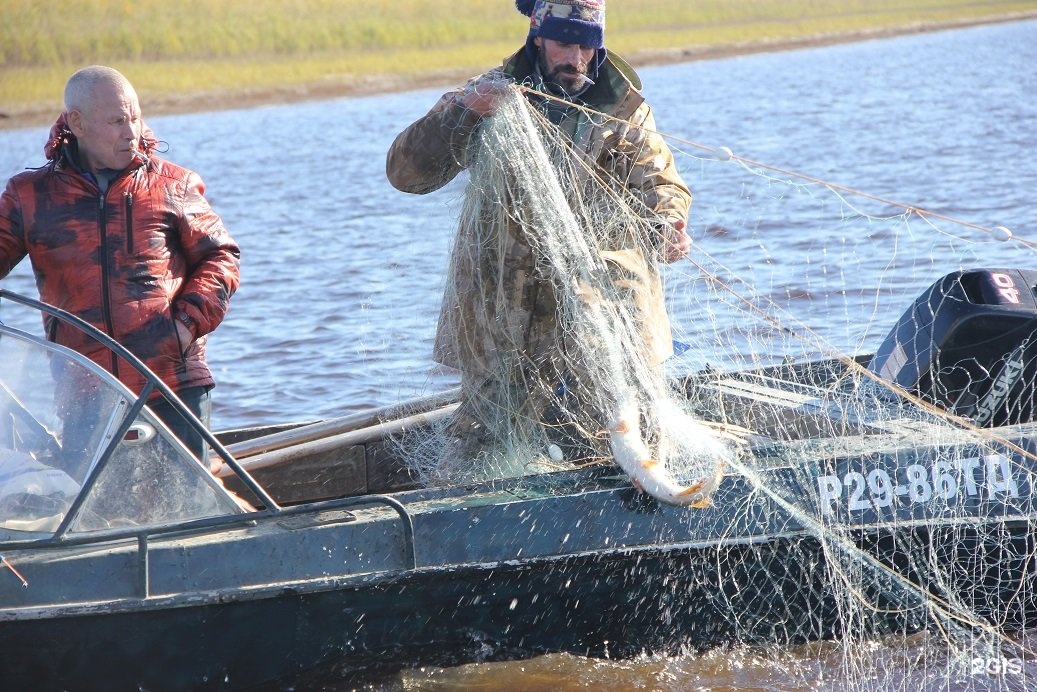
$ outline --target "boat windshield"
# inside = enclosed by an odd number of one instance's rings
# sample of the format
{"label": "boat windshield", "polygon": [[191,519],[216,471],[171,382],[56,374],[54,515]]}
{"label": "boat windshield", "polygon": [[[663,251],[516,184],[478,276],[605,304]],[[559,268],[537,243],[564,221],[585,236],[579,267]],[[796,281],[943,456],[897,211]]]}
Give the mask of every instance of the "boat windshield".
{"label": "boat windshield", "polygon": [[126,430],[126,418],[136,400],[130,391],[105,371],[79,354],[0,324],[0,531],[53,533],[68,519],[67,532],[77,533],[166,524],[241,512],[234,500],[167,428],[145,407]]}

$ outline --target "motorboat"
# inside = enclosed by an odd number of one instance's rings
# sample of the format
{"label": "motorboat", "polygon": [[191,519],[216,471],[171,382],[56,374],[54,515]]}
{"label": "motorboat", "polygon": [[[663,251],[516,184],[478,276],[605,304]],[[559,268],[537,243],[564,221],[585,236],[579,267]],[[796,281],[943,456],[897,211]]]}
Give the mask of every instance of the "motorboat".
{"label": "motorboat", "polygon": [[[135,394],[90,359],[25,331],[0,323],[0,679],[8,689],[252,689],[321,674],[366,675],[407,666],[521,658],[551,652],[613,657],[703,649],[734,641],[791,643],[845,636],[848,599],[831,585],[853,579],[853,601],[883,606],[857,609],[854,633],[914,632],[976,618],[997,631],[1025,630],[1035,620],[1035,544],[1033,376],[1029,353],[1037,319],[1033,273],[1020,270],[978,270],[948,275],[915,301],[874,355],[780,363],[731,373],[708,369],[674,383],[701,418],[748,431],[738,466],[728,468],[706,507],[673,506],[642,493],[615,464],[576,467],[445,487],[426,487],[397,456],[399,432],[435,424],[458,406],[456,390],[337,418],[210,432],[128,351],[71,314],[2,289],[0,299],[84,330],[146,376],[147,386]],[[211,457],[199,459],[150,411],[149,401],[169,399],[205,438]]]}

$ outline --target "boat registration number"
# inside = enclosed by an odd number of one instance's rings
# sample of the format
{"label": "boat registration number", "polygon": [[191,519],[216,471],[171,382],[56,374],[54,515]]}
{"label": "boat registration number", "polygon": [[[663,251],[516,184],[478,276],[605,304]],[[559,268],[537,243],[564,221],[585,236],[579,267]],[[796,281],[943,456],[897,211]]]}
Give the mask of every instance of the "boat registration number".
{"label": "boat registration number", "polygon": [[818,477],[819,505],[823,514],[829,515],[843,508],[852,512],[878,509],[905,504],[928,503],[933,500],[951,504],[962,496],[994,498],[1019,497],[1019,489],[1013,474],[1012,461],[1007,457],[998,453],[984,456],[952,460],[937,460],[930,465],[914,464],[888,470],[884,468],[853,470],[841,475],[823,475]]}

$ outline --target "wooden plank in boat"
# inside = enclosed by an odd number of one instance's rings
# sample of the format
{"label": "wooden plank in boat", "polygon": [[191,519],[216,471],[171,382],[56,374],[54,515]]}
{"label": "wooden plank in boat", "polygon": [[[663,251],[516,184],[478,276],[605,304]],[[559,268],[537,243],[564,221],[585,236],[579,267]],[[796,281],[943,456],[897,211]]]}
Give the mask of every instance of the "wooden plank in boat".
{"label": "wooden plank in boat", "polygon": [[[301,457],[291,463],[253,470],[251,474],[278,504],[287,504],[368,493],[367,469],[368,464],[364,445],[354,445]],[[223,480],[229,489],[247,498],[251,495],[237,478],[227,478]]]}

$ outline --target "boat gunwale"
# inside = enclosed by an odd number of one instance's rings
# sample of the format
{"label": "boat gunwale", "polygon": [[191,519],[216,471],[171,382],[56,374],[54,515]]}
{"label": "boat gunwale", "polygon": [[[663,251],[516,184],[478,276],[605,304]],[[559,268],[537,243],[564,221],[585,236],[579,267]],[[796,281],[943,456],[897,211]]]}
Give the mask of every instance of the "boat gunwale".
{"label": "boat gunwale", "polygon": [[[791,531],[703,540],[660,542],[486,561],[457,562],[373,571],[353,574],[291,580],[223,589],[209,589],[137,598],[124,598],[85,602],[0,608],[0,624],[23,621],[95,616],[120,613],[133,614],[179,608],[205,607],[257,601],[286,596],[302,598],[312,595],[352,588],[357,589],[420,579],[439,574],[461,575],[507,568],[534,568],[545,565],[584,560],[599,561],[614,558],[629,558],[653,554],[668,555],[709,551],[719,547],[736,549],[748,546],[810,541],[821,547],[822,543],[808,527]],[[905,523],[887,523],[845,528],[854,538],[884,536],[921,529],[927,530],[930,522],[920,519]],[[1031,522],[1024,517],[1011,519],[999,518],[975,522],[975,525],[994,524],[1004,527],[1029,529]],[[954,524],[972,523],[961,519]]]}
{"label": "boat gunwale", "polygon": [[437,574],[458,574],[459,570],[482,571],[499,569],[503,567],[532,568],[541,565],[577,560],[598,560],[614,557],[633,557],[638,555],[657,553],[661,555],[684,551],[705,551],[714,549],[719,545],[732,548],[786,541],[797,541],[813,537],[806,528],[799,531],[711,540],[702,540],[639,544],[535,556],[527,558],[510,558],[498,560],[446,563],[335,576],[292,580],[225,589],[210,589],[134,599],[126,598],[87,602],[0,608],[0,624],[24,620],[87,616],[120,612],[134,613],[171,608],[198,607],[259,600],[286,595],[302,597],[356,586],[360,587],[420,578]]}

